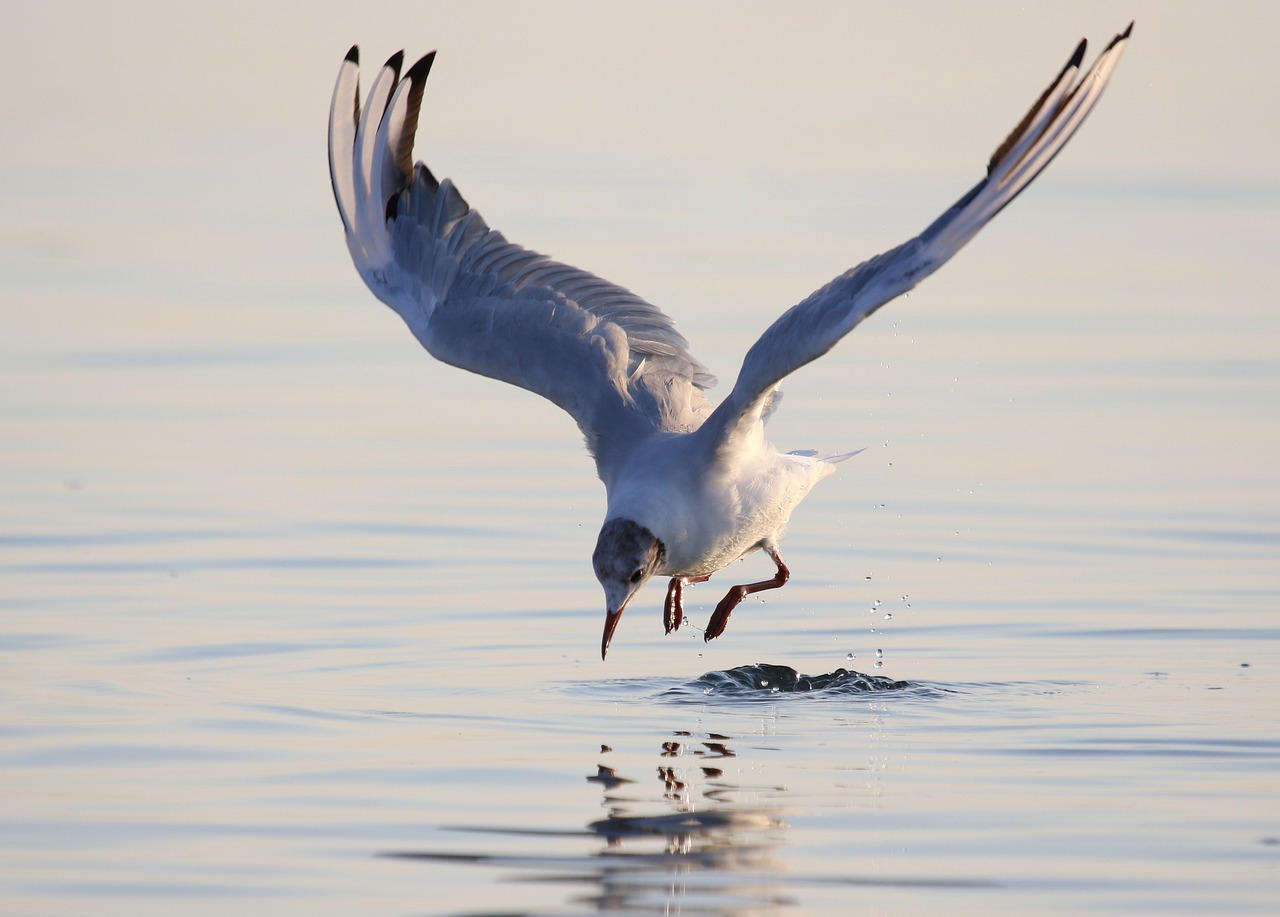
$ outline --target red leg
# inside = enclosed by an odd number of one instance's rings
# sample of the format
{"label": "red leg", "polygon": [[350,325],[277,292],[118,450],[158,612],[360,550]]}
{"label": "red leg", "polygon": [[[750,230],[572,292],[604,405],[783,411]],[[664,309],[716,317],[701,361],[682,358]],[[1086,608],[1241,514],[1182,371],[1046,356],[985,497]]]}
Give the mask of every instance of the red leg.
{"label": "red leg", "polygon": [[790,572],[776,550],[766,546],[765,550],[777,566],[776,574],[772,579],[755,583],[733,586],[718,605],[708,623],[704,636],[704,641],[709,641],[721,635],[734,608],[748,595],[767,590],[779,588],[789,580]]}
{"label": "red leg", "polygon": [[674,577],[670,580],[664,604],[664,625],[666,635],[678,629],[683,621],[682,596],[682,580],[678,577]]}
{"label": "red leg", "polygon": [[698,577],[673,577],[669,584],[664,606],[664,618],[665,632],[669,634],[681,626],[683,619],[683,609],[682,600],[683,586],[687,583],[691,584],[704,582],[709,579],[710,575]]}

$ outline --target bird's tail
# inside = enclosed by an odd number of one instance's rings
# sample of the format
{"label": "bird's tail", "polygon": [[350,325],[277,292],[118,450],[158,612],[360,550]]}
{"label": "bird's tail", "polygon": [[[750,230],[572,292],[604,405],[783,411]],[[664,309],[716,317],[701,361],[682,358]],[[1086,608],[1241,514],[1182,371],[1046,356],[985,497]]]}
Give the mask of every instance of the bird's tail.
{"label": "bird's tail", "polygon": [[864,451],[866,447],[856,450],[840,454],[824,456],[819,456],[817,450],[795,450],[787,453],[791,455],[815,458],[820,462],[830,464],[835,464],[846,460]]}

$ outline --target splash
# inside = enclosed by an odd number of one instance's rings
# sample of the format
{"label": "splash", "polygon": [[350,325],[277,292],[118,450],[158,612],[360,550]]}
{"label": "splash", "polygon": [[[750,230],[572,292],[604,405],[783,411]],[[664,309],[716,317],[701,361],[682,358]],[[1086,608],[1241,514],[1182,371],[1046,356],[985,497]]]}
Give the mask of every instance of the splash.
{"label": "splash", "polygon": [[765,698],[781,694],[810,693],[828,695],[847,695],[899,690],[911,687],[910,683],[881,676],[869,675],[841,668],[825,674],[805,675],[788,666],[758,663],[720,671],[709,672],[692,681],[663,692],[667,696],[693,697],[726,696],[750,698]]}

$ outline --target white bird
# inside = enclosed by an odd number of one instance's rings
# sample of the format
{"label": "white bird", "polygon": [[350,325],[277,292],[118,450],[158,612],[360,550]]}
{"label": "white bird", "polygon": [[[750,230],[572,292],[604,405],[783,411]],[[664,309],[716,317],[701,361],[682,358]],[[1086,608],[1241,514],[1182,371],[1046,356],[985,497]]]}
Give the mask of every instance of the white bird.
{"label": "white bird", "polygon": [[330,112],[329,155],[333,189],[352,260],[371,291],[399,314],[427,351],[444,362],[530,390],[568,411],[583,433],[607,492],[607,509],[592,561],[606,598],[602,659],[628,602],[654,574],[670,578],[663,612],[667,633],[681,626],[683,586],[700,582],[744,555],[763,549],[777,567],[772,579],[732,587],[710,617],[704,639],[720,636],[734,607],[748,594],[781,587],[791,575],[777,550],[782,531],[796,505],[847,455],[819,456],[812,452],[781,453],[763,437],[783,377],[825,353],[867,316],[938,269],[1028,185],[1061,150],[1098,101],[1132,32],[1132,22],[1077,80],[1087,42],[1081,41],[1067,64],[989,160],[986,176],[918,236],[851,269],[781,315],[747,352],[732,391],[713,411],[705,393],[716,380],[688,351],[688,343],[664,312],[624,288],[509,242],[468,205],[449,179],[439,180],[411,155],[423,90],[435,53],[424,56],[400,78],[403,51],[392,56],[378,73],[361,109],[358,48],[352,47],[340,68]]}

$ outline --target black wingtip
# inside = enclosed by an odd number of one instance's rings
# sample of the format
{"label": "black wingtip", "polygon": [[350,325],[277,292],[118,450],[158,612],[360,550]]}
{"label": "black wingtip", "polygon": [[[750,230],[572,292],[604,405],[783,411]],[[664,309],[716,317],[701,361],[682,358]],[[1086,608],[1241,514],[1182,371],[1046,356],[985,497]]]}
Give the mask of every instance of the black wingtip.
{"label": "black wingtip", "polygon": [[[404,76],[403,81],[408,83],[408,92],[405,101],[403,127],[394,154],[397,166],[405,182],[410,182],[413,172],[412,151],[426,80],[437,52],[432,51],[417,60]],[[387,201],[387,219],[391,218],[397,198],[394,196]]]}
{"label": "black wingtip", "polygon": [[1062,68],[1055,79],[1043,92],[1002,144],[997,148],[989,159],[987,167],[987,176],[991,175],[999,163],[1020,140],[1037,112],[1053,90],[1069,73],[1080,68],[1087,48],[1087,39],[1082,38],[1070,58]]}
{"label": "black wingtip", "polygon": [[392,69],[398,77],[403,63],[404,51],[400,50],[389,57],[385,63],[384,67]]}
{"label": "black wingtip", "polygon": [[1087,48],[1087,39],[1082,38],[1077,46],[1073,55],[1067,65],[1066,69],[1073,67],[1078,67],[1082,64]]}
{"label": "black wingtip", "polygon": [[353,44],[347,53],[344,60],[358,65],[359,61],[359,46]]}
{"label": "black wingtip", "polygon": [[1132,33],[1134,25],[1134,21],[1131,21],[1127,28],[1121,33],[1115,36],[1109,44],[1106,50],[1110,50],[1130,37]]}
{"label": "black wingtip", "polygon": [[430,71],[437,52],[433,50],[417,60],[405,74],[405,78],[419,84],[425,81]]}

